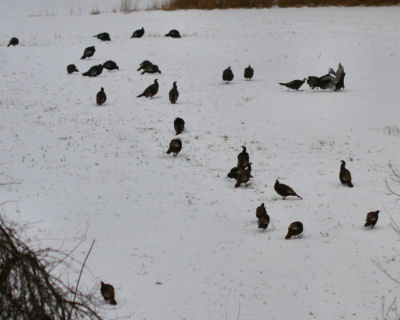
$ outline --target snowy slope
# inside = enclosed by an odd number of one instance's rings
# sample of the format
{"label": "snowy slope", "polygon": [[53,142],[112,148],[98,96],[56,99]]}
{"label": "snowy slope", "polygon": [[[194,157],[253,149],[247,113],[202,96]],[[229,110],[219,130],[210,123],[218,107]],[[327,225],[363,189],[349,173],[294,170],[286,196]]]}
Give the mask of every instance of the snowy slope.
{"label": "snowy slope", "polygon": [[[398,287],[378,271],[371,260],[376,259],[396,275],[399,240],[389,226],[388,212],[400,220],[397,201],[386,193],[384,178],[389,175],[388,160],[399,165],[400,101],[400,8],[387,8],[339,8],[156,12],[139,12],[132,14],[29,16],[23,14],[1,18],[0,59],[0,129],[1,171],[21,184],[0,189],[0,201],[9,201],[3,207],[7,216],[20,221],[37,222],[36,236],[48,244],[72,247],[85,231],[87,240],[76,258],[83,258],[91,239],[96,239],[96,246],[88,262],[90,269],[83,281],[85,287],[94,287],[102,280],[115,284],[118,307],[105,306],[110,317],[129,315],[133,319],[236,319],[240,304],[240,319],[379,319],[382,296],[391,299],[399,293]],[[346,75],[344,92],[313,91],[305,85],[300,92],[290,92],[276,83],[324,73],[339,63],[344,64]],[[254,178],[247,188],[233,189],[235,181],[225,178],[243,144],[247,146],[253,166]],[[159,65],[160,90],[154,100],[136,98],[156,77],[135,72],[140,62],[146,58]],[[119,72],[106,72],[94,79],[65,73],[66,64],[75,63],[81,72],[108,59],[114,59],[120,67]],[[186,129],[182,136],[183,150],[176,158],[164,154],[174,134],[172,122],[177,115],[185,119]],[[304,199],[281,200],[272,189],[276,178],[293,187]],[[272,223],[265,233],[258,230],[254,211],[261,202],[265,203]],[[356,186],[352,189],[341,186],[338,178],[340,159],[346,160]],[[301,219],[305,227],[303,239],[284,241],[288,224]],[[362,230],[366,212],[378,209],[382,212],[375,230]],[[181,96],[176,106],[169,103],[168,92],[176,79]],[[221,82],[222,70],[231,65],[235,75],[234,82],[228,85]],[[103,107],[95,106],[95,95],[102,85],[109,99]],[[96,45],[96,55],[87,61],[79,60],[85,46]],[[180,29],[184,37],[179,40],[164,38],[163,34],[173,28]],[[255,69],[254,81],[243,81],[243,70],[250,63]],[[105,31],[110,32],[112,43],[103,43],[90,36]],[[132,31],[142,26],[146,29],[145,38],[138,40],[129,39]],[[12,49],[4,46],[13,35],[20,37],[21,45]]]}

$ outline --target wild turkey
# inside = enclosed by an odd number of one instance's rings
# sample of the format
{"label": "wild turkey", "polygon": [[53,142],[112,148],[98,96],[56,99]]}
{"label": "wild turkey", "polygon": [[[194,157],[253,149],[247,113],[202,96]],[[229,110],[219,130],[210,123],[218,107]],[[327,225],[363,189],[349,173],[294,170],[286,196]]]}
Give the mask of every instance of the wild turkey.
{"label": "wild turkey", "polygon": [[314,89],[319,87],[319,77],[313,76],[309,76],[307,80],[307,84],[309,85],[311,89]]}
{"label": "wild turkey", "polygon": [[103,70],[103,65],[101,64],[93,66],[88,70],[88,71],[82,74],[84,76],[95,77],[101,74]]}
{"label": "wild turkey", "polygon": [[344,185],[346,185],[349,187],[353,187],[351,174],[350,171],[345,168],[345,166],[346,162],[343,160],[341,160],[341,165],[339,175],[340,182]]}
{"label": "wild turkey", "polygon": [[147,87],[142,94],[141,94],[136,97],[143,97],[150,98],[157,94],[159,87],[158,81],[159,80],[155,79],[153,84]]}
{"label": "wild turkey", "polygon": [[275,191],[284,198],[282,199],[284,200],[289,196],[295,196],[301,199],[304,199],[298,195],[292,188],[287,185],[283,184],[280,184],[278,180],[276,180],[274,187]]}
{"label": "wild turkey", "polygon": [[100,40],[103,41],[111,41],[110,35],[106,32],[102,32],[104,33],[100,33],[92,37],[95,37]]}
{"label": "wild turkey", "polygon": [[182,143],[180,139],[172,139],[169,145],[169,148],[166,153],[169,154],[172,152],[175,155],[173,156],[177,156],[180,151],[181,151],[182,147]]}
{"label": "wild turkey", "polygon": [[178,30],[174,29],[172,30],[170,30],[169,33],[165,34],[166,37],[179,38],[181,38],[181,36]]}
{"label": "wild turkey", "polygon": [[158,67],[157,65],[152,64],[147,66],[145,67],[147,68],[144,68],[142,73],[141,73],[142,75],[146,73],[152,74],[157,73],[161,74],[161,72]]}
{"label": "wild turkey", "polygon": [[344,80],[345,74],[343,66],[339,63],[336,73],[331,67],[328,72],[334,76],[336,80],[335,82],[335,86],[334,90],[337,91],[341,89],[344,89]]}
{"label": "wild turkey", "polygon": [[105,284],[102,280],[101,282],[101,286],[100,290],[102,297],[103,295],[104,300],[108,302],[112,305],[116,305],[117,303],[115,299],[115,292],[114,287],[110,284]]}
{"label": "wild turkey", "polygon": [[144,70],[149,67],[153,65],[149,60],[144,60],[141,64],[140,62],[140,66],[137,70],[137,71]]}
{"label": "wild turkey", "polygon": [[270,221],[270,218],[267,213],[266,215],[261,217],[261,218],[258,219],[258,228],[262,228],[264,232],[265,230],[268,226]]}
{"label": "wild turkey", "polygon": [[237,179],[239,173],[239,169],[238,167],[234,167],[234,169],[233,167],[227,175],[227,177],[235,179]]}
{"label": "wild turkey", "polygon": [[235,185],[235,188],[241,187],[239,186],[243,183],[245,183],[246,184],[252,176],[251,173],[251,169],[252,171],[251,164],[253,163],[248,163],[247,167],[245,168],[240,168],[239,166],[238,174],[236,179],[237,181]]}
{"label": "wild turkey", "polygon": [[303,226],[302,222],[298,221],[291,223],[288,229],[288,232],[285,238],[285,239],[289,239],[293,236],[297,236],[301,234],[303,231]]}
{"label": "wild turkey", "polygon": [[115,70],[119,70],[119,68],[117,64],[114,61],[110,60],[109,60],[104,63],[103,64],[103,68],[104,68],[110,71]]}
{"label": "wild turkey", "polygon": [[371,212],[368,213],[366,218],[366,222],[364,226],[365,227],[371,226],[369,227],[373,228],[374,227],[378,220],[378,215],[380,211],[378,209],[377,211]]}
{"label": "wild turkey", "polygon": [[304,80],[295,80],[285,83],[279,83],[280,85],[285,86],[288,88],[296,90],[300,90],[298,89],[303,85],[306,80],[306,78],[302,79]]}
{"label": "wild turkey", "polygon": [[12,37],[9,42],[7,46],[7,47],[14,46],[18,45],[19,43],[19,42],[18,38],[14,37]]}
{"label": "wild turkey", "polygon": [[232,73],[231,67],[229,67],[223,71],[222,79],[228,83],[233,80],[234,76],[233,71]]}
{"label": "wild turkey", "polygon": [[83,55],[81,58],[82,59],[88,58],[93,56],[95,52],[95,46],[93,46],[85,48]]}
{"label": "wild turkey", "polygon": [[102,86],[101,89],[97,94],[96,97],[97,106],[98,104],[99,106],[105,103],[106,99],[106,95],[104,91],[104,89]]}
{"label": "wild turkey", "polygon": [[173,87],[169,92],[169,99],[171,103],[171,104],[175,104],[179,96],[179,92],[177,88],[176,81],[173,82]]}
{"label": "wild turkey", "polygon": [[265,208],[264,203],[262,203],[258,208],[257,206],[256,213],[256,217],[259,219],[263,217],[267,216],[267,212]]}
{"label": "wild turkey", "polygon": [[254,69],[249,65],[248,67],[244,69],[244,78],[248,80],[252,79],[252,78],[254,74]]}
{"label": "wild turkey", "polygon": [[68,74],[70,74],[74,72],[79,72],[79,71],[74,64],[71,64],[67,66],[67,70]]}
{"label": "wild turkey", "polygon": [[248,165],[249,161],[249,155],[246,151],[246,147],[244,146],[242,146],[242,152],[238,154],[237,159],[237,167],[241,168],[245,168]]}
{"label": "wild turkey", "polygon": [[143,27],[142,28],[134,31],[131,37],[132,38],[140,38],[144,35],[145,31]]}
{"label": "wild turkey", "polygon": [[184,131],[184,129],[185,121],[181,118],[177,117],[174,121],[174,127],[176,134],[177,135],[178,135]]}

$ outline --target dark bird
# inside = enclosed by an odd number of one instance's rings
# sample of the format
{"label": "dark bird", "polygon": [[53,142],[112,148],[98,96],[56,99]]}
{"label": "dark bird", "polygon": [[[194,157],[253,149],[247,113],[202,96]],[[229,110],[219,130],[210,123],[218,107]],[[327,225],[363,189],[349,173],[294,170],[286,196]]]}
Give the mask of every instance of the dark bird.
{"label": "dark bird", "polygon": [[237,167],[242,168],[248,167],[247,166],[249,162],[249,155],[246,151],[246,147],[244,146],[242,146],[242,152],[239,153],[237,157]]}
{"label": "dark bird", "polygon": [[258,219],[258,228],[262,228],[264,232],[265,230],[268,226],[270,221],[270,218],[267,213],[266,216],[262,216],[262,217]]}
{"label": "dark bird", "polygon": [[74,72],[79,72],[79,71],[74,64],[71,64],[67,66],[67,70],[68,74],[70,74]]}
{"label": "dark bird", "polygon": [[228,83],[233,80],[234,76],[233,71],[232,73],[231,67],[229,67],[223,71],[222,79]]}
{"label": "dark bird", "polygon": [[312,89],[318,88],[320,83],[319,78],[320,77],[313,76],[309,76],[307,80],[307,83],[310,87]]}
{"label": "dark bird", "polygon": [[172,30],[170,30],[169,33],[165,34],[166,37],[179,38],[181,38],[181,36],[178,30],[174,29]]}
{"label": "dark bird", "polygon": [[97,94],[96,97],[97,106],[98,104],[99,106],[105,103],[106,99],[106,95],[104,91],[104,89],[102,86],[101,89]]}
{"label": "dark bird", "polygon": [[114,61],[110,60],[109,60],[104,63],[103,64],[103,68],[104,68],[110,71],[115,70],[119,70],[119,68],[117,64]]}
{"label": "dark bird", "polygon": [[237,179],[239,171],[239,168],[238,167],[234,167],[234,169],[233,167],[227,175],[227,177],[235,179]]}
{"label": "dark bird", "polygon": [[275,190],[278,194],[282,196],[284,200],[285,200],[287,196],[295,196],[301,199],[304,199],[298,195],[297,194],[292,188],[287,185],[283,184],[280,184],[278,180],[276,180],[274,187]]}
{"label": "dark bird", "polygon": [[256,217],[259,219],[263,217],[268,216],[267,213],[266,209],[265,208],[264,203],[262,203],[258,208],[257,206],[256,213]]}
{"label": "dark bird", "polygon": [[173,82],[173,87],[169,92],[169,99],[171,103],[171,104],[175,104],[179,96],[179,92],[177,88],[176,81]]}
{"label": "dark bird", "polygon": [[15,46],[19,44],[19,42],[18,38],[14,37],[12,37],[9,42],[7,46],[7,47],[11,46]]}
{"label": "dark bird", "polygon": [[346,185],[349,187],[353,187],[351,174],[350,171],[345,168],[345,166],[346,162],[343,160],[341,160],[341,165],[339,175],[340,182],[344,185]]}
{"label": "dark bird", "polygon": [[184,131],[184,129],[185,121],[181,118],[177,117],[174,121],[174,127],[176,134],[177,135],[178,135]]}
{"label": "dark bird", "polygon": [[336,80],[335,82],[335,86],[334,90],[337,91],[341,89],[344,89],[344,80],[345,74],[343,66],[339,63],[336,73],[331,67],[328,72],[334,76]]}
{"label": "dark bird", "polygon": [[92,37],[95,37],[100,40],[103,41],[111,41],[110,35],[106,32],[102,32],[104,33],[100,33]]}
{"label": "dark bird", "polygon": [[289,239],[293,236],[295,236],[300,235],[303,231],[303,226],[302,222],[298,221],[291,223],[288,229],[288,232],[285,238],[285,239]]}
{"label": "dark bird", "polygon": [[157,65],[153,64],[146,66],[146,68],[144,68],[142,73],[141,73],[142,75],[146,73],[152,74],[157,73],[161,74],[161,72],[158,67]]}
{"label": "dark bird", "polygon": [[172,152],[175,155],[173,156],[177,156],[180,151],[181,151],[182,147],[182,143],[180,139],[172,139],[169,145],[169,148],[166,153],[169,154]]}
{"label": "dark bird", "polygon": [[93,56],[95,52],[95,46],[93,46],[85,48],[83,55],[81,58],[82,59],[88,58]]}
{"label": "dark bird", "polygon": [[336,78],[334,78],[331,74],[327,74],[320,77],[312,76],[308,76],[307,82],[309,85],[311,89],[319,88],[322,89],[329,89],[334,90],[336,82]]}
{"label": "dark bird", "polygon": [[296,90],[300,90],[298,89],[303,85],[306,80],[306,78],[302,79],[304,80],[295,80],[285,83],[279,83],[280,85],[285,86],[288,88]]}
{"label": "dark bird", "polygon": [[84,76],[95,77],[101,74],[103,70],[103,65],[101,64],[93,66],[88,70],[88,71],[82,74]]}
{"label": "dark bird", "polygon": [[140,62],[140,66],[137,70],[137,71],[144,70],[149,67],[153,65],[149,60],[144,60],[141,64]]}
{"label": "dark bird", "polygon": [[157,94],[159,87],[158,81],[159,80],[155,79],[153,84],[149,86],[144,90],[142,94],[141,94],[136,97],[145,97],[150,98]]}
{"label": "dark bird", "polygon": [[110,284],[105,284],[102,280],[101,282],[101,286],[100,290],[102,297],[103,295],[104,300],[108,302],[112,305],[116,305],[117,303],[115,299],[115,292],[114,287]]}
{"label": "dark bird", "polygon": [[145,31],[143,27],[142,28],[134,31],[131,37],[132,38],[140,38],[144,35]]}
{"label": "dark bird", "polygon": [[248,67],[244,69],[244,78],[248,80],[249,80],[253,77],[254,73],[254,69],[249,65]]}
{"label": "dark bird", "polygon": [[241,184],[244,183],[246,184],[252,176],[251,173],[251,169],[252,171],[251,164],[253,163],[248,163],[247,167],[243,168],[239,167],[238,175],[236,179],[237,181],[235,185],[235,188],[240,187]]}
{"label": "dark bird", "polygon": [[364,226],[365,227],[371,226],[369,227],[373,228],[377,222],[378,218],[379,210],[376,211],[367,213],[366,222]]}

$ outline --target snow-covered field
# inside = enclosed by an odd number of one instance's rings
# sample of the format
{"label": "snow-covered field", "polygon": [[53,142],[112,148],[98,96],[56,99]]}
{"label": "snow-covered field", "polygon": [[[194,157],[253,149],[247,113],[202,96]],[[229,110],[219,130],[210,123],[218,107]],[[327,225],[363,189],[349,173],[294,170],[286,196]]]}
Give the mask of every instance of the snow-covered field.
{"label": "snow-covered field", "polygon": [[[4,1],[1,12],[0,63],[0,126],[1,182],[17,181],[21,184],[0,187],[0,196],[6,216],[21,222],[35,222],[36,229],[30,230],[44,243],[71,249],[85,231],[87,240],[80,248],[76,258],[83,258],[92,238],[97,240],[83,280],[83,287],[94,287],[102,280],[114,284],[118,306],[105,306],[109,317],[128,316],[132,319],[194,320],[237,319],[240,305],[240,320],[283,319],[380,319],[382,296],[389,300],[399,295],[399,287],[377,269],[372,260],[380,261],[390,272],[399,277],[399,239],[390,227],[388,213],[399,221],[398,203],[393,196],[388,196],[384,180],[389,175],[388,160],[400,167],[399,147],[400,143],[400,8],[337,8],[161,12],[147,11],[128,14],[73,15],[68,12],[29,15],[29,1]],[[347,72],[343,92],[313,91],[306,85],[298,92],[289,91],[276,83],[326,73],[341,62]],[[225,176],[235,164],[241,145],[246,145],[253,165],[253,178],[248,186],[235,189],[233,181]],[[147,58],[161,68],[159,94],[153,99],[135,98],[157,77],[136,72],[140,62]],[[120,72],[103,72],[97,79],[66,73],[65,66],[74,62],[81,72],[110,58],[119,64]],[[178,115],[186,121],[186,129],[182,136],[183,149],[176,158],[165,154],[170,140],[174,137],[173,121]],[[281,200],[272,188],[276,178],[293,187],[304,199]],[[272,221],[265,233],[257,229],[255,208],[264,202]],[[303,239],[284,240],[288,225],[296,220],[302,221],[305,227]],[[354,188],[343,187],[337,179],[342,158],[353,175]],[[377,226],[371,230],[363,230],[366,212],[380,209],[381,213]],[[176,105],[169,104],[168,92],[176,79],[181,96]],[[232,67],[236,79],[229,85],[222,83],[221,73],[228,65]],[[109,98],[104,106],[96,107],[95,96],[102,85]],[[84,47],[96,45],[96,54],[87,61],[80,60]],[[249,63],[255,68],[253,81],[243,80],[243,70]],[[112,43],[103,43],[91,36],[104,31],[110,32]],[[173,28],[180,29],[183,39],[166,38],[162,35]],[[129,39],[132,32],[143,25],[147,34],[141,39]],[[13,35],[22,43],[13,49],[5,46]],[[21,3],[25,3],[23,14],[18,14]],[[4,11],[6,5],[14,14],[7,15]]]}

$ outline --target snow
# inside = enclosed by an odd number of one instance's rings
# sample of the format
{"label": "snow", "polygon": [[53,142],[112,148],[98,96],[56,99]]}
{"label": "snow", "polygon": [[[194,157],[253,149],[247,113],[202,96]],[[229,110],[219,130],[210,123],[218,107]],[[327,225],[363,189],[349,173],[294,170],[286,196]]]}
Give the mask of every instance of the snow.
{"label": "snow", "polygon": [[[387,194],[384,179],[389,176],[388,162],[399,165],[400,110],[399,106],[400,62],[400,8],[339,8],[201,11],[142,11],[129,14],[69,14],[67,4],[51,7],[46,16],[47,0],[34,4],[21,0],[2,2],[1,36],[0,119],[1,181],[20,181],[19,185],[1,186],[0,193],[4,214],[18,221],[33,222],[35,227],[31,232],[45,244],[72,248],[84,233],[86,240],[76,257],[83,260],[92,238],[97,240],[88,262],[90,271],[83,275],[83,288],[99,286],[101,280],[114,284],[118,306],[104,306],[109,317],[127,316],[133,319],[236,319],[240,308],[240,319],[379,319],[383,296],[389,301],[399,294],[398,286],[377,269],[373,261],[379,261],[398,278],[398,238],[389,225],[389,214],[399,221],[396,198]],[[314,75],[321,76],[340,62],[346,71],[344,92],[313,91],[305,84],[300,92],[289,91],[277,83]],[[253,165],[253,178],[247,187],[234,188],[235,181],[225,177],[234,164],[241,145],[246,145]],[[116,72],[104,71],[97,79],[66,73],[66,66],[74,62],[81,72],[110,59],[115,60],[121,69]],[[178,116],[185,120],[186,129],[181,136],[184,148],[176,158],[165,154],[174,133],[173,120]],[[305,199],[282,199],[272,190],[276,178],[292,187]],[[263,201],[272,221],[266,232],[258,231],[255,211]],[[162,75],[141,75],[135,70],[145,58],[160,66]],[[353,175],[354,189],[341,186],[338,176],[342,158]],[[301,239],[284,240],[289,223],[302,220],[305,230]],[[159,78],[160,90],[155,99],[136,98],[155,78]],[[381,213],[376,228],[364,231],[363,225],[367,212],[380,209]],[[180,96],[177,105],[169,104],[168,93],[176,79]],[[230,65],[236,77],[230,85],[222,82],[222,71]],[[108,99],[104,106],[97,107],[94,96],[104,86]],[[85,47],[96,45],[96,54],[86,61],[79,59]],[[254,80],[245,82],[242,72],[250,63],[255,70]],[[91,36],[104,31],[110,32],[112,43],[103,43]],[[182,32],[183,39],[164,38],[164,34],[174,27]],[[132,32],[144,25],[146,33],[143,39],[129,39]],[[13,35],[20,39],[20,45],[11,49],[5,46]]]}

